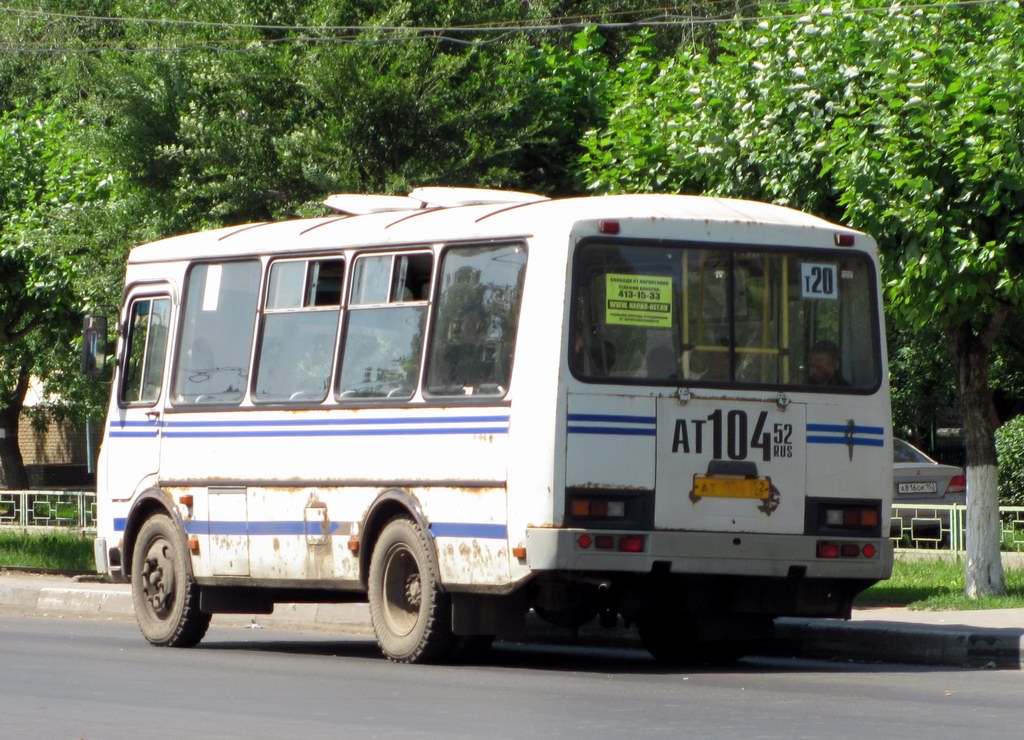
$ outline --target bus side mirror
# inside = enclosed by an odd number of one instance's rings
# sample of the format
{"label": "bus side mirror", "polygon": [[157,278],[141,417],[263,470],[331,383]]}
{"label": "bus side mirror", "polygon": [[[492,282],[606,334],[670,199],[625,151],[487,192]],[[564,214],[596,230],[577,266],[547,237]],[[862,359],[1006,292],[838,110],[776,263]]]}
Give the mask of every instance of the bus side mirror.
{"label": "bus side mirror", "polygon": [[107,374],[108,364],[108,322],[105,316],[85,315],[83,322],[82,349],[82,372],[90,377],[102,378]]}

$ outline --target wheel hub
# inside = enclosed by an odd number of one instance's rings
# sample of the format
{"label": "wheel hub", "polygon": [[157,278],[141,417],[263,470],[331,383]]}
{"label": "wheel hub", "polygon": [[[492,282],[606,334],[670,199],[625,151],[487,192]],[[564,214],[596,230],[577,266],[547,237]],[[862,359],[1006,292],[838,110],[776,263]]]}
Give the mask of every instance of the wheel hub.
{"label": "wheel hub", "polygon": [[170,610],[174,592],[174,570],[169,553],[169,545],[161,540],[154,543],[147,553],[142,565],[142,591],[149,605],[157,615],[161,616]]}
{"label": "wheel hub", "polygon": [[422,587],[419,575],[418,573],[409,576],[406,583],[405,592],[406,601],[412,607],[418,609],[421,603],[422,597]]}

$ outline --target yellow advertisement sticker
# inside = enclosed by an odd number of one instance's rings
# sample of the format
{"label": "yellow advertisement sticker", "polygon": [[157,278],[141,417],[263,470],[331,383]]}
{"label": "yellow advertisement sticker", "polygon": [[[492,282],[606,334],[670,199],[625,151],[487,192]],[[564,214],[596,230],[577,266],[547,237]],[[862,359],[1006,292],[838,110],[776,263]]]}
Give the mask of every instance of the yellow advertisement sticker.
{"label": "yellow advertisement sticker", "polygon": [[672,277],[619,274],[606,274],[606,323],[612,325],[665,328],[672,327]]}

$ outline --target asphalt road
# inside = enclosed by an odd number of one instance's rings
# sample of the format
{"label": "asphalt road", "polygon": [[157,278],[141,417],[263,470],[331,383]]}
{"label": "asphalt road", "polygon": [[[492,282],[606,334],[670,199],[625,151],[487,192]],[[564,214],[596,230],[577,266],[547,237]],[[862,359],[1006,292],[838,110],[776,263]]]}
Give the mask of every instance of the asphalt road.
{"label": "asphalt road", "polygon": [[639,651],[499,645],[485,662],[451,666],[399,666],[382,660],[372,640],[283,630],[214,626],[200,647],[187,650],[161,649],[147,645],[131,621],[0,616],[0,736],[16,738],[275,737],[445,737],[449,738],[650,737],[851,738],[1020,737],[1024,678],[1019,672],[920,668],[769,659],[745,660],[727,669],[665,670]]}

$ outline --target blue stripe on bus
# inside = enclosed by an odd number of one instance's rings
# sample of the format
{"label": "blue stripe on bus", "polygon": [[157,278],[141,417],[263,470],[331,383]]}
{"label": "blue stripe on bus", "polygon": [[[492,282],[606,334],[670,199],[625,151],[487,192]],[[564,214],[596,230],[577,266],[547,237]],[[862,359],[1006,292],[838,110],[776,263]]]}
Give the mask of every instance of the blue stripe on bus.
{"label": "blue stripe on bus", "polygon": [[[291,521],[218,521],[192,520],[184,522],[185,532],[190,535],[251,536],[288,535],[303,536],[308,534],[318,536],[322,534],[321,522]],[[430,524],[430,531],[434,537],[456,537],[486,539],[507,539],[507,526],[500,524],[437,522]],[[115,532],[124,532],[127,522],[126,518],[115,518],[113,523]],[[341,526],[340,522],[330,522],[329,535],[338,532]]]}
{"label": "blue stripe on bus", "polygon": [[388,429],[367,429],[357,430],[353,429],[315,430],[264,430],[242,431],[229,430],[219,431],[165,431],[162,436],[166,438],[223,438],[296,437],[343,437],[366,436],[400,436],[417,435],[421,436],[444,435],[468,435],[504,434],[508,432],[508,426],[502,427],[463,427]]}
{"label": "blue stripe on bus", "polygon": [[649,424],[656,424],[657,418],[654,416],[639,416],[596,414],[572,413],[568,414],[568,421],[580,421],[622,423]]}
{"label": "blue stripe on bus", "polygon": [[571,434],[589,434],[619,436],[656,436],[656,429],[652,428],[615,427],[568,426],[568,432]]}
{"label": "blue stripe on bus", "polygon": [[863,446],[884,447],[884,439],[872,438],[850,438],[843,436],[815,436],[809,435],[807,438],[807,444],[829,444]]}
{"label": "blue stripe on bus", "polygon": [[[160,436],[168,438],[245,438],[268,437],[329,437],[352,436],[468,435],[503,434],[508,432],[510,415],[493,415],[489,416],[425,417],[413,418],[398,417],[349,419],[192,421],[165,421],[162,425],[155,422],[111,422],[110,437],[154,438]],[[148,427],[147,431],[120,431],[125,427],[143,427]],[[440,425],[431,427],[419,426],[426,424]]]}
{"label": "blue stripe on bus", "polygon": [[[273,535],[294,535],[298,536],[309,535],[320,536],[324,534],[321,521],[206,521],[192,520],[184,523],[184,527],[187,534],[232,535],[266,536]],[[330,522],[327,534],[337,533],[341,527],[341,522]]]}
{"label": "blue stripe on bus", "polygon": [[348,419],[303,419],[283,420],[279,419],[267,420],[186,421],[168,420],[162,425],[166,428],[189,427],[193,428],[210,427],[244,427],[319,426],[358,426],[381,425],[418,424],[497,423],[506,423],[511,420],[508,414],[491,416],[452,416],[364,418]]}
{"label": "blue stripe on bus", "polygon": [[[845,434],[849,433],[850,429],[848,425],[808,423],[806,427],[808,432],[823,432],[841,434]],[[884,427],[858,426],[853,426],[853,433],[858,434],[863,434],[884,435],[885,431]]]}

